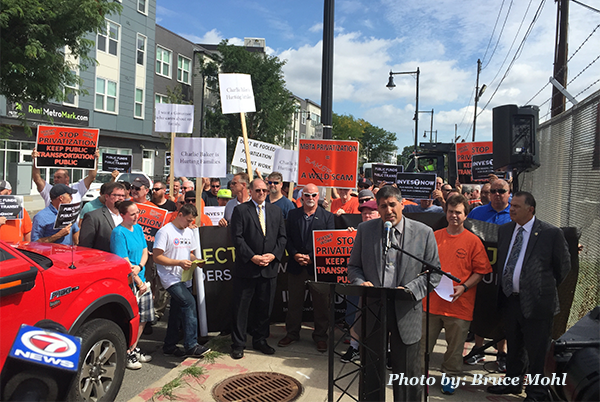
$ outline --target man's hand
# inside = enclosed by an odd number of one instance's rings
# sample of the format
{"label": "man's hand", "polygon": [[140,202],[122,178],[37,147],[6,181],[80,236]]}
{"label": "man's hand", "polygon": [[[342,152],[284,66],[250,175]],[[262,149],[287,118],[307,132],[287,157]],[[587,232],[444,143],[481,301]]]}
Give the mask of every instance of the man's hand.
{"label": "man's hand", "polygon": [[371,287],[375,286],[371,283],[373,282],[367,281],[365,282],[364,282],[360,285],[362,286]]}
{"label": "man's hand", "polygon": [[37,158],[39,155],[38,151],[36,150],[38,149],[34,149],[31,154],[32,158],[33,159]]}
{"label": "man's hand", "polygon": [[335,212],[336,217],[337,216],[341,216],[339,215],[345,214],[345,211],[341,208],[339,209]]}
{"label": "man's hand", "polygon": [[298,253],[294,255],[294,259],[300,264],[298,265],[304,266],[308,265],[310,262],[310,257],[307,255]]}
{"label": "man's hand", "polygon": [[218,226],[222,227],[226,227],[228,226],[228,222],[225,218],[221,218],[218,223]]}
{"label": "man's hand", "polygon": [[460,285],[453,287],[454,291],[454,294],[450,295],[452,298],[452,302],[456,301],[464,292],[465,291],[464,286]]}
{"label": "man's hand", "polygon": [[114,170],[113,172],[112,170],[111,176],[111,180],[112,182],[116,181],[116,179],[120,172],[118,170]]}
{"label": "man's hand", "polygon": [[141,270],[140,266],[138,265],[133,265],[132,267],[132,271],[134,275],[138,275]]}
{"label": "man's hand", "polygon": [[5,223],[6,225],[7,218],[5,217],[0,217],[0,226],[4,225]]}
{"label": "man's hand", "polygon": [[63,237],[67,236],[70,233],[72,225],[73,224],[69,224],[69,225],[61,229],[57,234],[59,237]]}
{"label": "man's hand", "polygon": [[441,201],[443,201],[443,195],[441,191],[436,189],[432,193],[432,197],[433,199],[437,199]]}
{"label": "man's hand", "polygon": [[191,268],[192,264],[193,263],[189,260],[179,260],[179,266],[181,266],[184,270],[188,270]]}

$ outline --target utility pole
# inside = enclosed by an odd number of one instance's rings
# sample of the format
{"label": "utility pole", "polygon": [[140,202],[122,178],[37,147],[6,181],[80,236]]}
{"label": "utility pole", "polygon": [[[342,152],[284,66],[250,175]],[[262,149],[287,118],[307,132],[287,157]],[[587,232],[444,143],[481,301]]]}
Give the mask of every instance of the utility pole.
{"label": "utility pole", "polygon": [[[566,89],[567,73],[567,58],[568,36],[568,26],[569,4],[569,0],[557,0],[557,25],[555,46],[554,72],[553,77]],[[553,87],[551,109],[551,117],[557,116],[565,110],[565,96],[555,87]]]}
{"label": "utility pole", "polygon": [[323,125],[323,139],[332,139],[332,109],[333,87],[333,74],[334,40],[334,0],[324,0],[324,7],[323,43],[322,64],[322,79],[321,102],[321,121]]}
{"label": "utility pole", "polygon": [[479,96],[480,96],[479,91],[479,77],[481,69],[481,61],[479,58],[477,61],[477,70],[476,87],[474,105],[474,114],[473,127],[472,142],[475,142],[476,125],[477,113],[477,107]]}

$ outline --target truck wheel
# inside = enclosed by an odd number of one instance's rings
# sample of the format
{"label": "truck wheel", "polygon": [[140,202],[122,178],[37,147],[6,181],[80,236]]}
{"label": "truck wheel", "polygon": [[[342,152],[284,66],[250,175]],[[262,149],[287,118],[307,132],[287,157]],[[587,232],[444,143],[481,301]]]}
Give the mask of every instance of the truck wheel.
{"label": "truck wheel", "polygon": [[120,327],[113,322],[105,319],[94,319],[84,324],[78,331],[76,335],[82,338],[82,344],[79,371],[68,396],[68,401],[88,401],[92,402],[107,401],[114,401],[119,390],[124,376],[127,347],[125,337]]}

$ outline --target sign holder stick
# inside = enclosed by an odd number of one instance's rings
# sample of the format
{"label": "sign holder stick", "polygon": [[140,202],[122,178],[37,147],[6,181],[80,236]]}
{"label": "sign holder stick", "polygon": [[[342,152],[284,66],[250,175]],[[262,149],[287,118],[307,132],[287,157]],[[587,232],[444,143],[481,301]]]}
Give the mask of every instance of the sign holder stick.
{"label": "sign holder stick", "polygon": [[[171,157],[170,170],[169,191],[169,195],[173,197],[174,183],[174,140],[176,136],[176,132],[171,132],[171,142],[170,147]],[[175,202],[177,202],[177,199],[175,199]]]}
{"label": "sign holder stick", "polygon": [[295,184],[294,182],[290,182],[288,192],[288,199],[292,201],[294,189],[295,188]]}
{"label": "sign holder stick", "polygon": [[245,113],[241,111],[240,115],[241,121],[242,131],[244,142],[245,154],[246,156],[247,168],[250,182],[253,178],[253,172],[251,164],[250,157],[248,139],[246,124]]}

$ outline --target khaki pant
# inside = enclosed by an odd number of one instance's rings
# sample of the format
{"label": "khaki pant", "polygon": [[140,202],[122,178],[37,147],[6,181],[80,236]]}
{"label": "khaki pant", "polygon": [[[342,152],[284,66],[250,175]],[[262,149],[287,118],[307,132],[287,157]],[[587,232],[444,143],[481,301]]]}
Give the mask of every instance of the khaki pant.
{"label": "khaki pant", "polygon": [[[471,322],[453,317],[430,314],[429,329],[429,353],[431,354],[442,329],[445,328],[445,337],[447,344],[447,348],[443,360],[441,371],[451,376],[457,376],[462,373],[464,344],[468,333]],[[423,313],[423,335],[421,339],[421,351],[425,353],[426,315],[427,314]]]}

